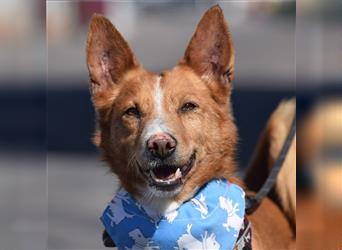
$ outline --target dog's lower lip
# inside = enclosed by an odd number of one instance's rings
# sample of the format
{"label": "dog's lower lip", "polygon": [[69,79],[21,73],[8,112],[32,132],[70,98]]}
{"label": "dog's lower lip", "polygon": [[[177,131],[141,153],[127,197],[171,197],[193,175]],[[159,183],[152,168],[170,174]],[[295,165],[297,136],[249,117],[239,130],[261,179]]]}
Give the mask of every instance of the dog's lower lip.
{"label": "dog's lower lip", "polygon": [[[157,173],[156,168],[152,169],[145,170],[141,169],[140,164],[139,167],[140,169],[143,174],[147,177],[149,181],[151,186],[155,186],[157,188],[161,190],[171,190],[177,187],[182,184],[183,180],[183,179],[190,171],[195,162],[196,154],[194,151],[193,153],[186,164],[182,166],[159,166],[159,168],[167,167],[175,169],[173,173],[172,170],[165,171],[167,172],[165,176],[164,176],[162,172],[158,177],[158,171]],[[160,169],[161,171],[164,169]]]}

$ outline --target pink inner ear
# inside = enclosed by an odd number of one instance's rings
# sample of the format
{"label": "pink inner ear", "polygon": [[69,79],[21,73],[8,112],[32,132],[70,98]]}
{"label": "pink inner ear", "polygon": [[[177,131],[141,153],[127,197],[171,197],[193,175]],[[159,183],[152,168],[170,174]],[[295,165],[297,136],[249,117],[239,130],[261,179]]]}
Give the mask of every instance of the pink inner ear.
{"label": "pink inner ear", "polygon": [[101,68],[104,73],[108,73],[109,71],[109,66],[110,52],[108,51],[104,51],[102,56],[101,57],[100,61],[101,65]]}
{"label": "pink inner ear", "polygon": [[185,62],[200,75],[210,75],[214,76],[220,80],[228,68],[233,68],[234,54],[233,48],[228,27],[224,19],[223,13],[219,6],[214,6],[206,12],[200,21],[194,34],[188,46],[184,56]]}
{"label": "pink inner ear", "polygon": [[136,61],[132,51],[127,43],[122,36],[108,19],[103,16],[95,15],[92,18],[90,23],[87,41],[87,62],[90,75],[92,81],[97,83],[90,86],[93,87],[97,87],[95,91],[102,91],[111,85],[107,82],[115,83],[129,70],[139,65],[137,61]]}
{"label": "pink inner ear", "polygon": [[211,62],[215,64],[218,64],[219,62],[219,56],[217,55],[212,55],[211,58]]}

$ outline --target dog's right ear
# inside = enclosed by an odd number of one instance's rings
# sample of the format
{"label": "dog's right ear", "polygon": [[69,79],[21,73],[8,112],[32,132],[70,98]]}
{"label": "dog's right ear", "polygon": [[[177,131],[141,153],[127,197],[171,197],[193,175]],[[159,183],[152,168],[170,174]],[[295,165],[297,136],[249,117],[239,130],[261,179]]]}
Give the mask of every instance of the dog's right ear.
{"label": "dog's right ear", "polygon": [[124,73],[138,65],[133,53],[128,44],[122,36],[108,19],[100,15],[94,14],[91,20],[89,28],[86,49],[87,63],[90,79],[90,90],[94,98],[96,99],[96,95],[102,95],[107,91],[115,87],[119,80],[124,74]]}

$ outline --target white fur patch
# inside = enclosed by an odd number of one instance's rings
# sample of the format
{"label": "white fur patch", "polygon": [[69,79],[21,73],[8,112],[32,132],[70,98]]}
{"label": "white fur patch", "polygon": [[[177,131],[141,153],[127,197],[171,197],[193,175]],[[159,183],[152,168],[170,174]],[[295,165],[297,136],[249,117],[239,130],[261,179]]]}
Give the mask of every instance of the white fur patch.
{"label": "white fur patch", "polygon": [[153,95],[154,103],[154,113],[155,115],[153,120],[149,122],[145,128],[143,138],[143,143],[144,143],[153,135],[159,133],[166,132],[169,130],[168,129],[165,122],[163,118],[165,114],[163,108],[163,92],[160,86],[161,76],[158,76],[156,82],[154,91]]}
{"label": "white fur patch", "polygon": [[[154,104],[153,119],[147,123],[144,129],[141,142],[144,148],[148,139],[153,135],[166,132],[170,133],[169,129],[165,121],[165,113],[163,107],[164,94],[160,84],[162,78],[160,75],[156,80],[153,95]],[[173,201],[173,197],[180,191],[180,187],[175,190],[168,192],[163,191],[159,190],[152,186],[148,186],[148,187],[141,190],[142,196],[140,200],[141,203],[144,204],[153,210],[157,211],[162,215],[165,211],[174,210],[178,205]]]}
{"label": "white fur patch", "polygon": [[[172,193],[171,191],[169,196],[165,192],[161,191],[153,190],[150,188],[146,189],[148,190],[141,190],[143,191],[143,195],[141,197],[137,197],[140,203],[144,206],[160,215],[171,216],[170,219],[172,221],[171,217],[178,216],[174,213],[180,205],[179,203],[174,200],[174,196],[176,192]],[[178,191],[179,193],[179,189],[177,189]]]}
{"label": "white fur patch", "polygon": [[163,92],[160,86],[161,76],[158,76],[155,88],[154,95],[154,99],[155,109],[157,117],[157,118],[161,118],[163,114]]}

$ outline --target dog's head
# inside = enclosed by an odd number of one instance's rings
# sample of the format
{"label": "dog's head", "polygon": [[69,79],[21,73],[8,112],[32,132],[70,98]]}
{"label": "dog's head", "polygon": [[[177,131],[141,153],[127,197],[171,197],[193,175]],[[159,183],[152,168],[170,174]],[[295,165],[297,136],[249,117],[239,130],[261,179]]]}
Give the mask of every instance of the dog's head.
{"label": "dog's head", "polygon": [[217,5],[207,11],[200,21],[180,63],[173,68],[157,74],[146,71],[138,62],[128,44],[107,18],[96,15],[92,18],[89,30],[87,44],[87,61],[90,77],[90,88],[97,115],[97,129],[94,140],[96,145],[103,151],[104,157],[127,190],[133,194],[160,197],[186,196],[209,180],[216,177],[229,177],[234,167],[234,152],[237,136],[230,106],[231,83],[234,71],[234,53],[230,34],[221,9]]}

